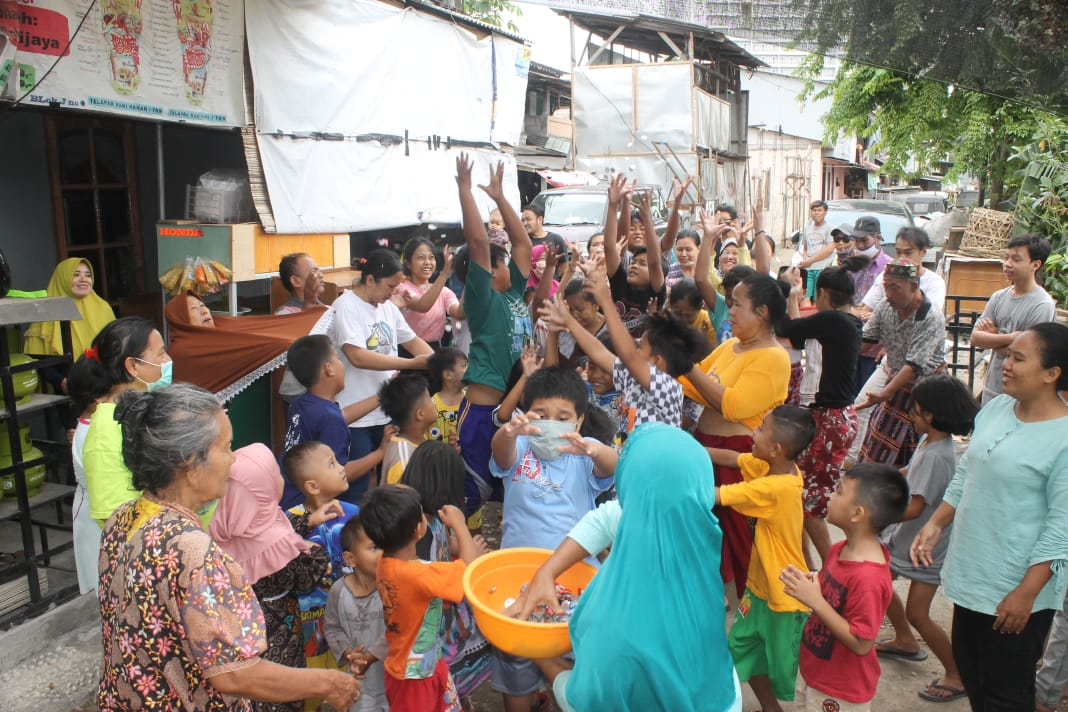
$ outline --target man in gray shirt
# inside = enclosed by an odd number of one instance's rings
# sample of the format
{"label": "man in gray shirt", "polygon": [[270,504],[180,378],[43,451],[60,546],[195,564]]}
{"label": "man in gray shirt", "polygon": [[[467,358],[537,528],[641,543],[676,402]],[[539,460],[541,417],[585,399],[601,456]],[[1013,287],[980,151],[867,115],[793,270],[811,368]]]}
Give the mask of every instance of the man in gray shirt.
{"label": "man in gray shirt", "polygon": [[1032,233],[1012,238],[1008,244],[1002,270],[1012,285],[993,293],[973,331],[971,342],[980,348],[993,350],[982,397],[983,406],[1003,391],[1002,366],[1010,345],[1020,333],[1039,323],[1053,321],[1055,316],[1055,302],[1037,281],[1037,275],[1050,253],[1050,243],[1046,238]]}

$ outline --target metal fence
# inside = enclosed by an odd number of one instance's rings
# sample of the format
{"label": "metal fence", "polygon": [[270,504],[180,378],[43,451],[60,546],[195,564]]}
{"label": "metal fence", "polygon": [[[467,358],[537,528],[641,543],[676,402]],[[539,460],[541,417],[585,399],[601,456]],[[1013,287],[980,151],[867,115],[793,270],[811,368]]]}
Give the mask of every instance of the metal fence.
{"label": "metal fence", "polygon": [[951,340],[952,344],[947,353],[947,366],[954,376],[961,377],[960,371],[964,369],[969,390],[974,391],[975,368],[977,361],[977,349],[971,342],[970,336],[975,325],[981,315],[981,311],[963,310],[962,303],[987,302],[990,297],[983,297],[960,295],[946,295],[946,324],[947,340]]}

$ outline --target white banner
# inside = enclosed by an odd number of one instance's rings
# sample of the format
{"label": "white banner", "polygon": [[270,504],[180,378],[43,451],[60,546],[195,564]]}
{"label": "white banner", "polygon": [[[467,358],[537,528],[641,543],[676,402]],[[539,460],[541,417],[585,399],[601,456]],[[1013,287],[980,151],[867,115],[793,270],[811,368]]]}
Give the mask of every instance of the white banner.
{"label": "white banner", "polygon": [[244,126],[243,59],[244,33],[242,0],[17,0],[0,0],[0,86],[5,100],[26,97],[21,101],[30,105],[50,105],[158,120],[221,126]]}
{"label": "white banner", "polygon": [[245,7],[255,98],[256,126],[261,133],[325,132],[351,136],[363,134],[385,134],[425,141],[429,135],[471,142],[490,141],[517,145],[522,125],[530,49],[504,36],[476,32],[458,23],[411,7],[403,8],[378,0],[256,0]]}
{"label": "white banner", "polygon": [[245,8],[258,140],[262,164],[279,233],[364,231],[428,223],[459,223],[460,213],[454,178],[456,153],[462,149],[474,153],[477,181],[486,182],[490,166],[503,159],[507,167],[506,190],[511,201],[519,200],[514,158],[499,149],[499,144],[517,145],[522,127],[530,48],[503,36],[479,31],[430,13],[377,0],[256,0]]}
{"label": "white banner", "polygon": [[[461,219],[455,176],[455,159],[461,150],[428,150],[425,143],[410,145],[407,153],[403,145],[388,146],[373,142],[309,140],[259,133],[258,144],[278,233],[334,233],[382,229],[421,224],[459,224]],[[516,162],[512,156],[487,150],[467,150],[474,162],[473,181],[485,185],[499,160],[505,163],[504,184],[508,201],[519,210]],[[474,192],[485,220],[494,205],[476,186]]]}

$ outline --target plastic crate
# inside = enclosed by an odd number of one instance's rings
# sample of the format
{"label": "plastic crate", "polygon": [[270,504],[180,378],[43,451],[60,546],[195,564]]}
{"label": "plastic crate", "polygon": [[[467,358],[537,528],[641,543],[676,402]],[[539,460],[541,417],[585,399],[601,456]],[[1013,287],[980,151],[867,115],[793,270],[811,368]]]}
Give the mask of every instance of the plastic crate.
{"label": "plastic crate", "polygon": [[250,222],[254,216],[251,195],[244,191],[223,191],[199,186],[187,185],[185,218],[205,223],[224,224]]}

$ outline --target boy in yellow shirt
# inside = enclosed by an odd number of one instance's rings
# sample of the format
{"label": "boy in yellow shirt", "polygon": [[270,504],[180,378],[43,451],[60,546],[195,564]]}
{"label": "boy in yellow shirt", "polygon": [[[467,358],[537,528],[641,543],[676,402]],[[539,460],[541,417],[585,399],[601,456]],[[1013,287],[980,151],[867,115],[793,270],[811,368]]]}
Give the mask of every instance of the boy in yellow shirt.
{"label": "boy in yellow shirt", "polygon": [[437,420],[437,410],[429,393],[426,380],[418,374],[401,374],[383,384],[379,391],[379,400],[386,415],[391,418],[391,424],[398,428],[398,433],[390,438],[383,457],[381,484],[394,484],[399,483],[404,470],[415,449],[427,439],[427,428]]}
{"label": "boy in yellow shirt", "polygon": [[807,409],[784,405],[771,410],[754,432],[752,453],[739,453],[729,450],[707,448],[714,465],[739,468],[743,482],[716,487],[716,502],[756,519],[752,553],[747,575],[745,592],[740,601],[738,614],[729,634],[728,643],[740,681],[748,681],[765,712],[781,712],[780,700],[793,701],[802,631],[808,616],[808,608],[785,593],[778,579],[781,569],[790,564],[805,571],[802,543],[803,515],[802,499],[803,479],[794,459],[810,444],[815,431],[815,424]]}

